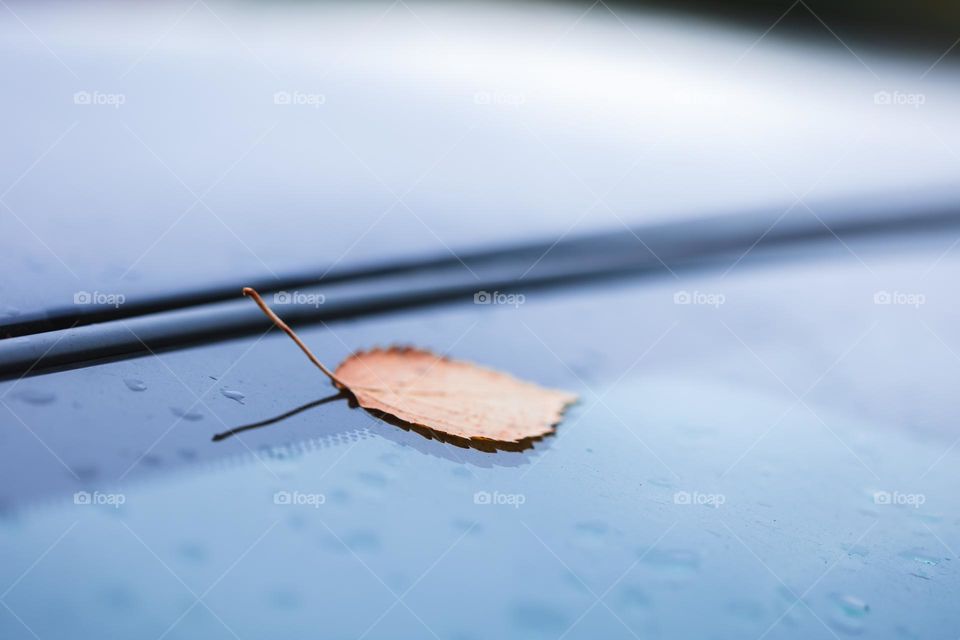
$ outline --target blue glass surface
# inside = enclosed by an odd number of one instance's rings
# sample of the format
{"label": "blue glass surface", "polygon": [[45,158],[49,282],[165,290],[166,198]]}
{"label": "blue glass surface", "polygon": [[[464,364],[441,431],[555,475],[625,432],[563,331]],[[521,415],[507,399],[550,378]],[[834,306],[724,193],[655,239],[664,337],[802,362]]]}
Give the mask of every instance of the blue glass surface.
{"label": "blue glass surface", "polygon": [[[954,638],[960,629],[958,477],[955,397],[960,340],[952,291],[960,263],[929,246],[908,254],[857,250],[858,259],[738,268],[728,275],[687,276],[552,293],[531,292],[520,307],[470,304],[303,329],[302,336],[331,365],[352,350],[393,341],[417,344],[582,394],[557,432],[524,452],[483,453],[431,441],[333,401],[214,444],[209,438],[226,429],[275,416],[330,394],[327,382],[280,333],[1,384],[4,515],[0,529],[0,638],[226,638],[237,637],[438,638]],[[923,304],[875,304],[877,291],[924,293]],[[720,304],[676,304],[681,293],[724,296]]]}
{"label": "blue glass surface", "polygon": [[[13,14],[0,24],[0,84],[11,88],[0,103],[0,270],[16,276],[0,279],[0,325],[46,311],[75,309],[76,294],[122,295],[130,303],[182,289],[364,264],[567,236],[652,221],[788,208],[801,194],[811,206],[850,196],[867,205],[889,193],[924,193],[955,184],[960,84],[949,59],[932,69],[930,58],[892,59],[869,52],[783,40],[779,28],[766,35],[648,13],[520,3],[397,6],[373,3],[111,3],[87,5],[6,2]],[[925,98],[922,108],[876,104],[874,93],[896,90]],[[276,92],[317,97],[315,103],[277,104]],[[97,96],[122,98],[122,104],[93,104]]]}

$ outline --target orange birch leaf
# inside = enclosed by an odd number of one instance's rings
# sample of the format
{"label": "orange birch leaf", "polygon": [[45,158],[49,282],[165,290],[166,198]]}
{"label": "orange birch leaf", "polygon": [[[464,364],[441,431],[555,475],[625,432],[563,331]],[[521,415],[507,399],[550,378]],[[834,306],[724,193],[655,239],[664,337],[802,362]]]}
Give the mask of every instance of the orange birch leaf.
{"label": "orange birch leaf", "polygon": [[318,368],[340,389],[347,391],[360,407],[442,434],[469,441],[517,444],[548,435],[561,420],[565,409],[578,399],[574,394],[546,388],[472,363],[454,360],[425,350],[408,347],[377,348],[352,354],[331,372],[319,361],[299,338],[263,301],[254,289],[244,288],[242,293],[253,298],[268,317],[291,337]]}

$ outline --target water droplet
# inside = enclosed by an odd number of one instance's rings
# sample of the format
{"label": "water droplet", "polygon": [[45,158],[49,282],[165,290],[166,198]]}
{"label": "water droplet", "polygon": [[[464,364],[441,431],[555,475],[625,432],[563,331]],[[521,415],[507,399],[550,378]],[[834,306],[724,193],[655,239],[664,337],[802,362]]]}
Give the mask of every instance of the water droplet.
{"label": "water droplet", "polygon": [[399,466],[401,460],[400,456],[394,453],[385,453],[378,458],[385,464],[389,466],[394,467]]}
{"label": "water droplet", "polygon": [[94,480],[99,474],[98,468],[94,466],[78,466],[73,468],[75,475],[83,482],[88,482]]}
{"label": "water droplet", "polygon": [[142,463],[150,467],[159,467],[163,465],[162,458],[155,454],[146,454],[141,459]]}
{"label": "water droplet", "polygon": [[563,612],[545,603],[529,601],[518,603],[512,606],[509,611],[510,618],[515,625],[526,630],[547,631],[563,631],[568,625],[568,621]]}
{"label": "water droplet", "polygon": [[342,505],[349,503],[351,499],[350,493],[343,489],[338,487],[329,492],[328,497],[334,503]]}
{"label": "water droplet", "polygon": [[186,542],[181,544],[180,544],[177,550],[180,557],[192,564],[201,564],[205,562],[207,558],[207,551],[201,544],[190,542]]}
{"label": "water droplet", "polygon": [[287,589],[272,591],[268,597],[268,601],[274,608],[286,610],[292,610],[301,607],[301,598],[295,591]]}
{"label": "water droplet", "polygon": [[354,552],[373,551],[377,551],[380,547],[380,538],[375,532],[366,530],[359,530],[347,534],[343,539],[344,543]]}
{"label": "water droplet", "polygon": [[238,391],[232,390],[225,388],[221,388],[221,394],[225,397],[229,399],[233,400],[241,404],[244,404],[245,395]]}
{"label": "water droplet", "polygon": [[648,480],[649,483],[655,486],[671,489],[676,485],[668,479],[664,478],[653,478]]}
{"label": "water droplet", "polygon": [[696,551],[684,549],[653,549],[645,552],[641,551],[642,561],[645,565],[655,569],[667,578],[678,579],[688,578],[699,571],[700,563],[700,556]]}
{"label": "water droplet", "polygon": [[570,587],[580,593],[589,593],[589,590],[580,577],[569,569],[565,569],[562,574],[564,582]]}
{"label": "water droplet", "polygon": [[387,484],[387,478],[383,474],[376,472],[359,472],[357,475],[358,480],[369,487],[378,488],[384,488]]}
{"label": "water droplet", "polygon": [[831,598],[836,608],[830,618],[831,626],[840,631],[852,635],[858,635],[864,631],[864,619],[870,610],[869,605],[861,599],[852,595],[833,594]]}
{"label": "water droplet", "polygon": [[129,390],[137,392],[145,391],[147,388],[146,384],[142,381],[138,379],[132,378],[125,378],[124,381],[125,384]]}
{"label": "water droplet", "polygon": [[122,586],[113,586],[104,590],[102,594],[102,598],[109,607],[122,611],[126,611],[134,608],[137,603],[136,595],[132,589]]}
{"label": "water droplet", "polygon": [[176,417],[193,422],[202,420],[204,416],[200,413],[193,410],[186,410],[176,407],[171,407],[171,411]]}
{"label": "water droplet", "polygon": [[576,541],[582,546],[586,548],[597,548],[603,546],[608,529],[608,525],[604,522],[600,521],[583,521],[575,523]]}
{"label": "water droplet", "polygon": [[700,560],[699,555],[695,551],[683,549],[653,549],[644,555],[643,561],[647,564],[653,566],[677,566],[698,569]]}
{"label": "water droplet", "polygon": [[854,617],[862,617],[869,612],[869,605],[861,599],[855,596],[849,595],[837,595],[833,598],[843,612]]}
{"label": "water droplet", "polygon": [[608,528],[607,524],[601,521],[585,521],[581,522],[577,522],[575,526],[578,532],[594,536],[602,536],[607,532]]}
{"label": "water droplet", "polygon": [[56,400],[56,396],[53,392],[36,389],[22,389],[14,394],[14,397],[26,403],[38,406],[50,404]]}
{"label": "water droplet", "polygon": [[869,550],[866,546],[857,544],[859,545],[845,545],[844,547],[847,552],[848,556],[855,557],[859,557],[864,558],[869,555]]}
{"label": "water droplet", "polygon": [[384,578],[384,582],[393,590],[398,593],[406,591],[411,586],[411,582],[407,575],[403,572],[397,571],[390,571]]}
{"label": "water droplet", "polygon": [[917,549],[911,549],[900,554],[900,557],[920,563],[927,566],[935,566],[939,564],[940,559],[929,555]]}
{"label": "water droplet", "polygon": [[452,521],[452,526],[456,529],[462,532],[469,532],[470,535],[478,535],[482,530],[482,525],[475,521],[459,518],[457,518]]}

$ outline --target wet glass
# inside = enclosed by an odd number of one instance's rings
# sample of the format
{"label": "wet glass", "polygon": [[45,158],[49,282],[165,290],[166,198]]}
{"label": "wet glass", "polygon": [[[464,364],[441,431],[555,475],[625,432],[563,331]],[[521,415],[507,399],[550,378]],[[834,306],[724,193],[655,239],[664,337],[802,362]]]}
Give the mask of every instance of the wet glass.
{"label": "wet glass", "polygon": [[[390,425],[330,397],[330,385],[280,332],[0,384],[3,517],[0,521],[0,636],[11,639],[68,637],[595,638],[834,638],[939,638],[960,628],[956,550],[960,549],[955,397],[960,341],[952,296],[959,263],[949,256],[928,270],[952,239],[937,237],[900,252],[857,247],[857,255],[783,264],[744,264],[728,274],[686,275],[527,295],[521,305],[462,304],[300,329],[303,339],[331,366],[354,349],[395,342],[417,344],[581,395],[556,433],[525,451],[489,453],[454,447]],[[215,442],[218,432],[269,421]]]}

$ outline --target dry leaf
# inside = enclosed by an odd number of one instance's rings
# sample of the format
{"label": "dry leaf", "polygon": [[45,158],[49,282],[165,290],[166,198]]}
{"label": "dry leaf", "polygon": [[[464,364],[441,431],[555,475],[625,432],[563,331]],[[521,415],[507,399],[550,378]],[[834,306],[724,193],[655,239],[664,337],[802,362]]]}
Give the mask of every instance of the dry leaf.
{"label": "dry leaf", "polygon": [[335,376],[355,397],[360,406],[390,414],[406,422],[426,426],[456,437],[504,442],[516,442],[545,435],[560,421],[564,408],[576,400],[574,395],[549,389],[470,363],[448,359],[420,349],[392,347],[357,353],[345,360],[336,370]]}
{"label": "dry leaf", "polygon": [[331,379],[335,386],[350,393],[360,407],[442,434],[474,442],[520,443],[549,434],[560,421],[566,407],[576,401],[576,395],[543,387],[471,363],[449,359],[421,349],[397,347],[354,353],[332,373],[319,361],[299,338],[263,301],[254,289],[244,288],[242,293],[253,298],[268,317],[291,337],[311,360]]}

